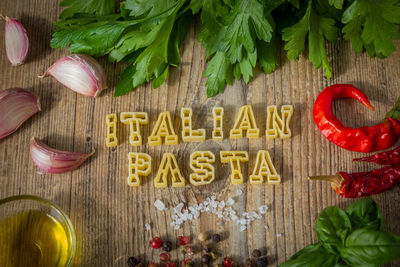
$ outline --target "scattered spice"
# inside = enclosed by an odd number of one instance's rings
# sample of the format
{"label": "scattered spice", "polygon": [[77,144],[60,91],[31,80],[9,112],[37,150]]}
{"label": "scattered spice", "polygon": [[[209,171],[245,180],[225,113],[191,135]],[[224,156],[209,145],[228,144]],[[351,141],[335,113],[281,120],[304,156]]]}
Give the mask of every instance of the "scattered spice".
{"label": "scattered spice", "polygon": [[267,257],[260,257],[262,258],[258,258],[257,261],[257,267],[264,267],[268,266],[268,262]]}
{"label": "scattered spice", "polygon": [[234,261],[229,257],[225,257],[223,260],[223,264],[225,267],[229,267],[233,265],[234,263]]}
{"label": "scattered spice", "polygon": [[255,258],[259,258],[261,255],[261,251],[257,249],[254,249],[252,253],[252,256]]}
{"label": "scattered spice", "polygon": [[172,243],[170,241],[167,241],[163,242],[162,250],[166,252],[170,252],[172,249]]}
{"label": "scattered spice", "polygon": [[160,261],[164,262],[168,262],[170,259],[170,255],[167,253],[161,253],[160,256]]}
{"label": "scattered spice", "polygon": [[135,266],[140,262],[136,259],[138,258],[133,257],[129,257],[127,263],[129,267],[133,267]]}
{"label": "scattered spice", "polygon": [[193,261],[190,259],[188,259],[184,261],[184,266],[187,267],[193,267],[194,265]]}
{"label": "scattered spice", "polygon": [[198,236],[199,241],[203,242],[208,240],[209,238],[209,236],[207,232],[201,232]]}
{"label": "scattered spice", "polygon": [[221,236],[218,234],[213,234],[212,237],[212,241],[216,243],[220,242],[221,240]]}
{"label": "scattered spice", "polygon": [[206,253],[210,253],[212,251],[210,246],[206,245],[203,245],[203,251]]}
{"label": "scattered spice", "polygon": [[221,255],[220,253],[215,250],[212,250],[210,253],[211,258],[214,260],[218,259]]}
{"label": "scattered spice", "polygon": [[184,246],[188,244],[189,242],[189,237],[187,236],[178,236],[178,242],[179,240],[178,245],[180,246]]}
{"label": "scattered spice", "polygon": [[158,267],[160,266],[156,263],[151,263],[147,266],[150,267]]}
{"label": "scattered spice", "polygon": [[154,237],[150,242],[151,247],[155,249],[157,249],[161,247],[163,243],[161,239],[162,238],[156,237]]}
{"label": "scattered spice", "polygon": [[251,259],[247,259],[245,263],[245,266],[248,267],[252,267],[252,260]]}
{"label": "scattered spice", "polygon": [[211,261],[211,256],[207,254],[204,254],[201,259],[202,263],[207,264]]}

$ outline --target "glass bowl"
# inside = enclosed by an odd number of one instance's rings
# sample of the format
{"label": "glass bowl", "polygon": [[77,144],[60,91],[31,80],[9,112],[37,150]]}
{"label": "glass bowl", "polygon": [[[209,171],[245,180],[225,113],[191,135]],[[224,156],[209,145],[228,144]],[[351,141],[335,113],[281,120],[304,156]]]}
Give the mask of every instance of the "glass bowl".
{"label": "glass bowl", "polygon": [[40,267],[67,267],[71,266],[75,255],[76,243],[75,233],[71,222],[67,215],[56,205],[48,200],[36,196],[28,195],[19,195],[0,200],[0,258],[1,266],[6,267],[17,267],[21,266]]}

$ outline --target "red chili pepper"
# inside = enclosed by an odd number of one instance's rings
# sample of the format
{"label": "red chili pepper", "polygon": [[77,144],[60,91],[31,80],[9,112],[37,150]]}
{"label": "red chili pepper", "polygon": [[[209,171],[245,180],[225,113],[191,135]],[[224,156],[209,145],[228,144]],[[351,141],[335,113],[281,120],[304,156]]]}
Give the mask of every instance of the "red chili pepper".
{"label": "red chili pepper", "polygon": [[358,128],[345,127],[335,116],[332,111],[332,101],[336,99],[345,98],[353,98],[357,100],[362,104],[374,110],[367,97],[364,93],[352,85],[344,84],[337,84],[325,88],[318,96],[315,102],[313,112],[314,120],[322,134],[331,142],[343,148],[351,151],[366,152],[372,152],[386,149],[395,144],[400,137],[400,98],[393,109],[387,115],[385,122],[370,127],[366,126]]}
{"label": "red chili pepper", "polygon": [[368,172],[360,172],[352,173],[340,172],[336,175],[328,176],[312,176],[308,178],[311,180],[325,180],[331,182],[332,186],[338,195],[340,195],[346,198],[356,198],[368,196],[381,193],[390,189],[396,184],[400,182],[400,164],[396,165],[388,166]]}
{"label": "red chili pepper", "polygon": [[376,163],[382,165],[393,165],[400,164],[400,146],[399,146],[393,150],[389,151],[382,152],[368,157],[365,157],[353,159],[353,161],[363,161],[372,163]]}

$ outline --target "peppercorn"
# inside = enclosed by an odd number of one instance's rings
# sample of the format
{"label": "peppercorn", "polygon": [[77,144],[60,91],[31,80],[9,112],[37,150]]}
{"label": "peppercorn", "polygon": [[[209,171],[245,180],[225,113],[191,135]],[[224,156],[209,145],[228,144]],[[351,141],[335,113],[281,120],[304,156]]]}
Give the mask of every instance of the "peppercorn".
{"label": "peppercorn", "polygon": [[204,252],[206,253],[210,253],[211,252],[211,248],[207,245],[203,245],[203,247],[202,247]]}
{"label": "peppercorn", "polygon": [[155,249],[157,249],[161,247],[163,243],[161,239],[162,238],[156,237],[155,237],[150,241],[150,245]]}
{"label": "peppercorn", "polygon": [[245,263],[246,267],[252,267],[252,263],[251,259],[247,259]]}
{"label": "peppercorn", "polygon": [[193,261],[190,259],[186,259],[188,260],[184,261],[184,266],[187,267],[193,267],[194,265]]}
{"label": "peppercorn", "polygon": [[129,267],[133,267],[137,265],[139,262],[135,257],[129,257],[127,262]]}
{"label": "peppercorn", "polygon": [[206,264],[208,264],[211,260],[211,256],[207,254],[204,254],[201,259],[202,262]]}
{"label": "peppercorn", "polygon": [[212,241],[216,243],[220,242],[221,240],[221,236],[218,234],[213,234],[212,237]]}
{"label": "peppercorn", "polygon": [[167,253],[161,253],[160,256],[160,261],[165,262],[169,261],[170,257],[171,256]]}
{"label": "peppercorn", "polygon": [[266,267],[268,265],[268,261],[267,257],[260,257],[262,258],[258,258],[257,261],[257,266],[260,267]]}
{"label": "peppercorn", "polygon": [[211,258],[214,260],[215,260],[221,256],[221,254],[215,250],[212,250],[210,254]]}
{"label": "peppercorn", "polygon": [[172,249],[172,243],[170,241],[167,241],[163,242],[162,250],[166,252],[170,252]]}
{"label": "peppercorn", "polygon": [[198,236],[199,241],[203,242],[209,239],[209,237],[208,233],[204,232],[201,232]]}
{"label": "peppercorn", "polygon": [[261,254],[260,250],[256,249],[254,249],[252,253],[252,256],[256,258],[258,258],[262,255]]}
{"label": "peppercorn", "polygon": [[223,260],[223,263],[225,267],[229,267],[233,265],[234,264],[233,260],[229,257],[225,257]]}

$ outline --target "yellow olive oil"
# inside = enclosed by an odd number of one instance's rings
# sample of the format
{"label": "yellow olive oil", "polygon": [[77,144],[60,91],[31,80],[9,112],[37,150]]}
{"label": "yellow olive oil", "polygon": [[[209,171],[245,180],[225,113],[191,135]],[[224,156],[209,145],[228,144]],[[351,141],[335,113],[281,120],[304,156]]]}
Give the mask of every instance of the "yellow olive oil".
{"label": "yellow olive oil", "polygon": [[64,267],[68,260],[70,249],[69,233],[67,233],[61,223],[50,215],[41,211],[35,210],[26,211],[4,219],[0,221],[0,262],[2,267]]}

